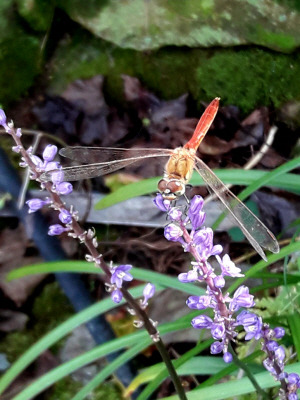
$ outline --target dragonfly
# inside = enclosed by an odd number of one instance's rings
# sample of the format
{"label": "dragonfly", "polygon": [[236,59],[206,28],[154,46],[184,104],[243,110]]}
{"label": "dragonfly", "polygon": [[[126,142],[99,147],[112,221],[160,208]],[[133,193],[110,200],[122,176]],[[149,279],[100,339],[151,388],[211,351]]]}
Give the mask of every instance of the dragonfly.
{"label": "dragonfly", "polygon": [[[210,127],[218,111],[220,98],[217,97],[208,105],[200,119],[191,138],[184,146],[173,149],[147,148],[135,148],[83,147],[79,146],[62,148],[59,153],[64,157],[88,164],[62,168],[58,173],[63,173],[63,181],[71,181],[91,178],[111,173],[132,164],[150,159],[161,157],[165,158],[169,157],[165,167],[163,178],[158,183],[158,189],[164,199],[172,201],[185,194],[185,190],[194,170],[200,175],[211,191],[215,193],[218,198],[240,228],[253,247],[263,259],[268,261],[262,247],[274,253],[279,253],[279,245],[274,235],[257,217],[248,207],[235,196],[215,174],[196,154],[198,148]],[[43,181],[51,181],[52,174],[56,171],[45,172],[41,177]]]}

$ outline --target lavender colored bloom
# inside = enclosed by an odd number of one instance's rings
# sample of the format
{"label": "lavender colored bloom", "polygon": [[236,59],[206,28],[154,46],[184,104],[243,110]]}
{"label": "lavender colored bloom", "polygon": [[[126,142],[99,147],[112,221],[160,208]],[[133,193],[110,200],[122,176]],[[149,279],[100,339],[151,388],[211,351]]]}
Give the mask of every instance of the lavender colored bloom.
{"label": "lavender colored bloom", "polygon": [[153,201],[153,202],[159,210],[163,211],[164,212],[168,211],[168,210],[170,207],[170,202],[168,200],[164,200],[163,195],[162,197],[161,193],[158,193]]}
{"label": "lavender colored bloom", "polygon": [[44,150],[43,153],[43,157],[44,161],[48,162],[53,161],[53,160],[57,153],[57,146],[53,145],[47,145]]}
{"label": "lavender colored bloom", "polygon": [[50,171],[60,169],[61,167],[59,163],[60,162],[54,161],[50,161],[49,163],[48,161],[44,167],[45,171]]}
{"label": "lavender colored bloom", "polygon": [[299,388],[300,386],[300,378],[298,374],[296,373],[292,373],[288,374],[288,375],[287,379],[290,384],[296,384]]}
{"label": "lavender colored bloom", "polygon": [[111,294],[111,297],[113,301],[114,302],[118,304],[119,303],[120,303],[123,297],[123,296],[122,292],[118,289],[114,290]]}
{"label": "lavender colored bloom", "polygon": [[239,287],[235,292],[232,300],[228,308],[232,311],[236,311],[241,307],[249,308],[254,306],[255,305],[254,300],[254,296],[249,294],[249,288],[243,285],[244,286]]}
{"label": "lavender colored bloom", "polygon": [[51,180],[53,183],[57,185],[58,184],[63,182],[64,180],[64,173],[63,171],[58,169],[58,170],[53,171],[51,174]]}
{"label": "lavender colored bloom", "polygon": [[278,346],[275,350],[274,353],[276,360],[279,364],[282,364],[286,356],[285,357],[285,352],[283,347],[282,346]]}
{"label": "lavender colored bloom", "polygon": [[49,226],[48,235],[53,236],[62,234],[63,232],[67,230],[67,229],[62,226],[63,225],[58,224],[54,224],[54,225]]}
{"label": "lavender colored bloom", "polygon": [[216,288],[223,288],[225,285],[225,280],[223,276],[222,275],[218,275],[220,276],[217,276],[213,278],[214,284]]}
{"label": "lavender colored bloom", "polygon": [[6,120],[7,122],[6,116],[3,110],[1,108],[0,111],[0,125],[2,125],[5,129],[7,126]]}
{"label": "lavender colored bloom", "polygon": [[59,214],[59,218],[62,223],[67,224],[71,223],[72,221],[72,217],[69,211],[65,209],[62,209]]}
{"label": "lavender colored bloom", "polygon": [[287,400],[298,400],[298,396],[297,393],[289,393],[287,398],[289,399]]}
{"label": "lavender colored bloom", "polygon": [[133,267],[130,265],[121,265],[116,267],[115,266],[112,270],[111,281],[112,284],[116,284],[117,288],[121,288],[123,283],[123,279],[125,281],[131,281],[133,278],[131,274],[127,272]]}
{"label": "lavender colored bloom", "polygon": [[225,363],[231,363],[233,359],[233,357],[231,353],[227,352],[225,354],[224,352],[223,359]]}
{"label": "lavender colored bloom", "polygon": [[40,157],[39,157],[35,155],[32,155],[30,156],[32,161],[39,169],[43,170],[43,162]]}
{"label": "lavender colored bloom", "polygon": [[56,189],[57,193],[62,194],[60,195],[65,195],[69,194],[73,191],[73,187],[71,183],[67,182],[61,182],[56,185]]}
{"label": "lavender colored bloom", "polygon": [[203,295],[204,296],[191,296],[187,299],[186,303],[190,309],[205,309],[209,307],[211,302],[211,298],[212,297]]}
{"label": "lavender colored bloom", "polygon": [[204,222],[206,217],[206,213],[202,211],[202,208],[204,203],[203,197],[195,195],[191,201],[190,207],[188,213],[189,218],[191,222],[193,229],[198,229]]}
{"label": "lavender colored bloom", "polygon": [[29,209],[28,213],[32,213],[37,211],[43,207],[44,205],[49,204],[50,200],[48,199],[44,200],[37,198],[33,198],[35,199],[31,199],[27,201],[26,202],[27,206],[28,204]]}
{"label": "lavender colored bloom", "polygon": [[225,332],[225,328],[224,324],[220,323],[216,324],[213,324],[211,328],[211,333],[213,338],[217,340],[220,340],[224,338]]}
{"label": "lavender colored bloom", "polygon": [[200,257],[206,259],[213,255],[216,255],[221,253],[223,249],[221,245],[218,245],[214,246],[213,243],[213,232],[211,228],[206,228],[198,231],[197,231],[193,237],[193,243],[195,244]]}
{"label": "lavender colored bloom", "polygon": [[191,323],[194,328],[197,329],[204,329],[202,328],[210,329],[213,323],[213,320],[209,317],[205,315],[200,315],[192,319]]}
{"label": "lavender colored bloom", "polygon": [[142,302],[143,305],[146,305],[149,299],[152,298],[155,292],[155,285],[151,284],[152,283],[147,283],[144,288],[143,293],[144,298]]}
{"label": "lavender colored bloom", "polygon": [[278,344],[276,341],[270,340],[272,341],[268,341],[266,345],[266,346],[269,351],[273,351],[280,346]]}
{"label": "lavender colored bloom", "polygon": [[167,225],[164,230],[164,235],[167,240],[172,241],[180,241],[181,237],[182,237],[183,233],[182,229],[177,225],[173,223],[172,223],[168,225]]}
{"label": "lavender colored bloom", "polygon": [[235,266],[234,262],[232,262],[228,254],[225,254],[221,260],[220,256],[216,255],[216,259],[217,259],[220,265],[222,272],[223,275],[234,277],[242,277],[245,275],[240,273],[241,271],[241,269]]}
{"label": "lavender colored bloom", "polygon": [[236,321],[237,325],[243,325],[244,329],[246,332],[245,340],[251,340],[253,337],[257,340],[261,338],[262,334],[262,319],[256,315],[248,311],[244,310],[237,316]]}
{"label": "lavender colored bloom", "polygon": [[277,327],[273,329],[276,340],[277,339],[282,339],[280,338],[284,337],[285,333],[285,329],[281,327]]}
{"label": "lavender colored bloom", "polygon": [[181,209],[180,211],[179,209],[174,207],[175,208],[172,208],[168,215],[169,215],[170,219],[173,221],[179,221],[181,219],[182,215]]}
{"label": "lavender colored bloom", "polygon": [[210,346],[210,350],[211,354],[218,354],[222,352],[224,347],[224,344],[221,342],[218,341],[211,344],[213,345]]}
{"label": "lavender colored bloom", "polygon": [[186,273],[182,273],[178,275],[178,280],[183,283],[187,283],[197,281],[198,279],[198,273],[195,269],[191,270]]}

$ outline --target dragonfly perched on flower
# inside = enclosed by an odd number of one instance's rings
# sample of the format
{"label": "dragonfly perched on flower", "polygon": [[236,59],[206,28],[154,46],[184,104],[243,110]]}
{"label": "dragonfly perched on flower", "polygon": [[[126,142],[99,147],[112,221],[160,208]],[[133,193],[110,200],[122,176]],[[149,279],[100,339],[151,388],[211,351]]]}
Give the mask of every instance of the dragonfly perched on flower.
{"label": "dragonfly perched on flower", "polygon": [[[215,98],[207,107],[199,121],[192,137],[184,146],[173,149],[145,148],[136,148],[126,149],[122,148],[70,147],[64,148],[59,151],[62,156],[88,164],[68,167],[56,172],[63,173],[63,181],[70,181],[84,179],[108,174],[139,161],[160,157],[169,157],[165,169],[164,175],[158,184],[158,189],[164,198],[172,201],[183,195],[187,184],[192,176],[193,170],[197,171],[208,186],[214,192],[233,218],[249,241],[262,258],[266,260],[262,247],[275,253],[279,252],[279,245],[273,234],[221,181],[214,173],[196,154],[198,148],[215,118],[219,105],[219,98]],[[55,171],[50,171],[42,175],[42,180],[47,181],[52,180]]]}

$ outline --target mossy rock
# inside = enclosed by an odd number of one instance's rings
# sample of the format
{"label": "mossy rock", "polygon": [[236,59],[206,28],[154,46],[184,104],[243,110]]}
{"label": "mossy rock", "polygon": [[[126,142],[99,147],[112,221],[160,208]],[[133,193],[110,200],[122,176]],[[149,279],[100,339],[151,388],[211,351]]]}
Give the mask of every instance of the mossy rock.
{"label": "mossy rock", "polygon": [[71,40],[62,42],[55,55],[52,66],[50,87],[50,91],[59,94],[72,80],[88,78],[98,74],[103,74],[106,78],[106,89],[113,98],[120,99],[123,92],[121,74],[126,74],[140,78],[143,85],[163,99],[175,98],[186,92],[190,92],[197,101],[210,100],[219,95],[222,99],[222,104],[233,104],[239,106],[245,114],[257,106],[266,105],[272,105],[278,107],[290,100],[300,100],[300,53],[282,54],[256,47],[249,47],[226,49],[194,49],[169,47],[148,53],[116,48],[101,40],[94,38],[84,31],[78,32]]}

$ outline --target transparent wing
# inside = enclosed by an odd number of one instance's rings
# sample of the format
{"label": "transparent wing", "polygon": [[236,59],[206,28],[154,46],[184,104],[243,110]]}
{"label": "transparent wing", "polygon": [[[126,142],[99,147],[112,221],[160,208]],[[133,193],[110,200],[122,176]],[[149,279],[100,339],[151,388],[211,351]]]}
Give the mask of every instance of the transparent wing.
{"label": "transparent wing", "polygon": [[85,163],[105,163],[109,162],[122,160],[127,159],[149,157],[154,157],[160,154],[171,155],[169,154],[173,151],[165,149],[145,148],[129,148],[89,147],[85,147],[78,146],[74,147],[70,147],[62,148],[59,152],[59,154],[65,157],[69,158],[73,160],[78,161]]}
{"label": "transparent wing", "polygon": [[196,157],[195,164],[195,168],[209,187],[213,190],[225,207],[230,213],[244,234],[255,249],[265,261],[267,259],[262,249],[262,246],[274,253],[279,253],[279,246],[275,237],[269,229],[244,205],[222,182],[202,160]]}
{"label": "transparent wing", "polygon": [[[111,173],[134,163],[140,162],[149,158],[164,157],[169,157],[171,152],[170,150],[162,149],[127,149],[101,148],[72,147],[68,148],[65,148],[60,151],[61,154],[73,158],[78,157],[80,161],[87,162],[93,160],[98,154],[101,161],[107,159],[104,161],[86,165],[74,166],[63,168],[60,170],[49,171],[41,175],[41,181],[51,181],[56,173],[63,173],[63,176],[62,180],[67,181],[72,181],[91,178]],[[87,149],[92,150],[90,158],[88,159],[88,154]],[[123,159],[115,159],[119,155],[123,156]],[[112,154],[110,154],[109,150],[113,150]],[[124,158],[126,156],[130,158]]]}

